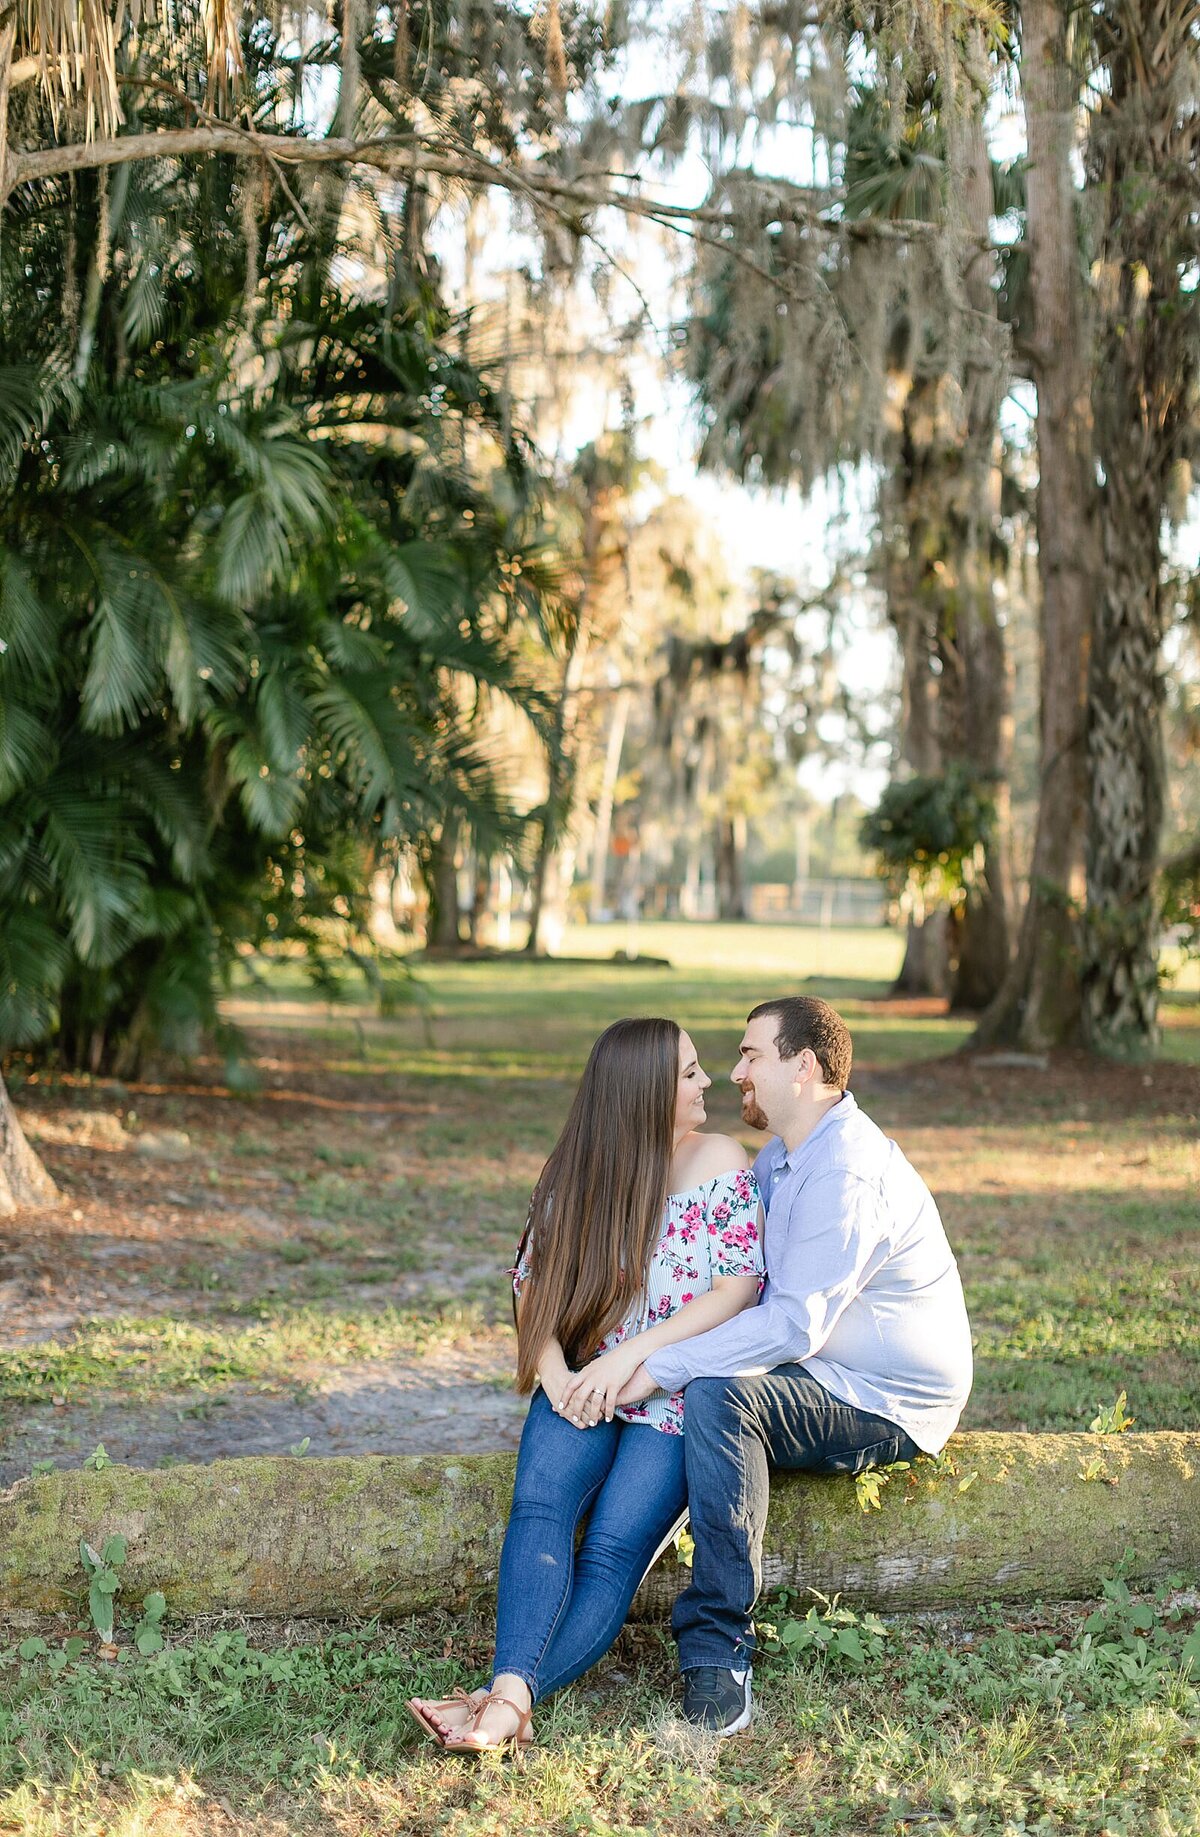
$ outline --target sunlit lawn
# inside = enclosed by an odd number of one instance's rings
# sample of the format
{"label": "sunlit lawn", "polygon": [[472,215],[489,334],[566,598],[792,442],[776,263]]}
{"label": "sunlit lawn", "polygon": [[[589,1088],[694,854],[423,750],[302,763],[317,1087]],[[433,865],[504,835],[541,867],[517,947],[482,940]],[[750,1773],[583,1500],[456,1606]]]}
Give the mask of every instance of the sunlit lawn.
{"label": "sunlit lawn", "polygon": [[[48,1131],[43,1147],[79,1214],[47,1216],[40,1239],[56,1269],[79,1265],[127,1232],[171,1306],[148,1310],[122,1300],[50,1340],[29,1332],[0,1352],[0,1433],[35,1456],[51,1426],[96,1397],[116,1400],[132,1422],[167,1400],[202,1411],[241,1388],[302,1386],[358,1362],[417,1361],[452,1343],[493,1349],[498,1383],[512,1353],[504,1268],[591,1038],[618,1014],[668,1012],[691,1030],[714,1081],[713,1127],[740,1127],[728,1075],[747,1008],[771,993],[818,992],[838,1004],[854,1031],[859,1098],[928,1177],[959,1256],[976,1334],[977,1380],[965,1426],[1079,1429],[1123,1388],[1139,1428],[1193,1427],[1200,1418],[1200,1266],[1196,1254],[1200,1008],[1194,967],[1168,995],[1162,1064],[1097,1070],[1077,1060],[995,1069],[948,1058],[970,1030],[929,1004],[888,1002],[901,940],[885,931],[643,924],[571,931],[562,962],[418,963],[410,1001],[384,1020],[354,988],[340,1005],[312,999],[293,966],[271,965],[264,987],[240,987],[228,1006],[258,1054],[261,1093],[233,1100],[215,1088],[216,1065],[126,1091],[103,1082],[26,1088],[21,1100]],[[1200,1833],[1200,1706],[1179,1657],[1195,1608],[1161,1619],[1154,1666],[1143,1630],[1085,1636],[1081,1615],[978,1617],[947,1630],[899,1622],[862,1671],[811,1661],[763,1665],[756,1736],[713,1759],[689,1752],[660,1709],[671,1682],[669,1653],[657,1634],[626,1635],[613,1661],[543,1717],[544,1747],[520,1767],[456,1766],[414,1743],[400,1705],[411,1684],[474,1682],[487,1657],[484,1621],[352,1634],[298,1629],[291,1659],[274,1658],[276,1634],[200,1636],[194,1654],[106,1667],[73,1660],[52,1680],[46,1656],[0,1666],[0,1831],[116,1837],[226,1830],[419,1833],[795,1831],[1128,1834]],[[186,1126],[192,1158],[162,1173],[130,1151],[57,1147],[92,1109],[122,1115],[130,1130]],[[638,963],[610,961],[635,944]]]}

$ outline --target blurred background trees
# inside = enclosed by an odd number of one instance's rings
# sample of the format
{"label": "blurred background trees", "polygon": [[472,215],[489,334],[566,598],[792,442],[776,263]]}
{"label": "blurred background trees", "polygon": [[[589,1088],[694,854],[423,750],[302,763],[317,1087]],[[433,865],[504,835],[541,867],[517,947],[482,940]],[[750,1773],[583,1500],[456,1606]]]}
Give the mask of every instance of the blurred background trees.
{"label": "blurred background trees", "polygon": [[[501,5],[492,0],[302,8],[184,4],[171,14],[40,0],[0,26],[0,647],[0,1044],[107,1071],[212,1037],[237,1061],[218,1004],[230,965],[270,947],[298,952],[326,987],[353,968],[387,1001],[404,989],[409,933],[440,949],[558,948],[569,916],[809,914],[811,884],[884,872],[910,938],[901,984],[981,1013],[980,1039],[1141,1052],[1154,1045],[1161,931],[1195,918],[1195,496],[1200,340],[1200,40],[1184,0],[1075,13],[1053,0],[869,7]],[[774,492],[795,553],[755,553],[749,512]]]}

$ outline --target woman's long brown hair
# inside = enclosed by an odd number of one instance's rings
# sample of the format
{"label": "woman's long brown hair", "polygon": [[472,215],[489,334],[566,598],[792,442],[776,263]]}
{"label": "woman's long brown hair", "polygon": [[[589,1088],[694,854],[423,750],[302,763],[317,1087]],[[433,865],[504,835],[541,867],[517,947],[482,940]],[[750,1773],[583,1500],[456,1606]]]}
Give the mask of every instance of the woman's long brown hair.
{"label": "woman's long brown hair", "polygon": [[569,1365],[577,1366],[592,1356],[603,1337],[626,1315],[640,1288],[644,1290],[650,1256],[661,1229],[673,1143],[678,1088],[680,1027],[669,1019],[625,1019],[608,1026],[594,1044],[561,1135],[539,1178],[530,1210],[531,1260],[519,1314],[517,1389],[529,1393],[537,1381],[537,1364],[549,1339],[558,1338]]}

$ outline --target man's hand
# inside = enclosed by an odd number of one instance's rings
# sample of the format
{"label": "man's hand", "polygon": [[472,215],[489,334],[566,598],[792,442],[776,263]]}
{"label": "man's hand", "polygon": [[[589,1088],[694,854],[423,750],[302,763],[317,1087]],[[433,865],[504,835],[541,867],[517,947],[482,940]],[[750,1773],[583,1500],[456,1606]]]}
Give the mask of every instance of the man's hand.
{"label": "man's hand", "polygon": [[629,1379],[622,1388],[617,1399],[617,1406],[622,1407],[643,1401],[660,1388],[644,1364],[639,1364]]}

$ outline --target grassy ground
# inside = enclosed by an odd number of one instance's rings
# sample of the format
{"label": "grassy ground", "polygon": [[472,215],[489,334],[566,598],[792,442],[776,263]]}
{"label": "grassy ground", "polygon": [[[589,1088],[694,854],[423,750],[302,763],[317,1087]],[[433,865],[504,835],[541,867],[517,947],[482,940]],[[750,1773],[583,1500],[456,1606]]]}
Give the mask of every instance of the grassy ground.
{"label": "grassy ground", "polygon": [[[255,1048],[263,1087],[254,1097],[231,1096],[213,1064],[123,1087],[102,1081],[28,1082],[17,1099],[68,1204],[6,1226],[0,1244],[0,1484],[44,1460],[76,1464],[97,1445],[144,1464],[305,1446],[313,1453],[511,1445],[522,1413],[508,1386],[512,1347],[503,1270],[589,1040],[618,1013],[669,1012],[688,1026],[714,1079],[713,1126],[738,1126],[727,1074],[745,1010],[765,994],[802,988],[834,999],[855,1032],[858,1096],[929,1178],[960,1257],[977,1339],[978,1379],[965,1425],[1077,1429],[1124,1387],[1139,1427],[1193,1427],[1200,1402],[1200,1270],[1195,1249],[1200,1093],[1200,1000],[1186,981],[1166,1006],[1164,1058],[1149,1067],[1098,1067],[1066,1054],[1043,1069],[948,1058],[968,1031],[933,1004],[887,1001],[899,943],[885,931],[816,933],[783,927],[649,926],[572,934],[571,955],[601,957],[631,942],[656,963],[440,964],[420,968],[420,999],[383,1021],[362,1004],[316,1005],[286,969],[230,1003]],[[544,1749],[519,1769],[453,1767],[412,1744],[398,1705],[412,1686],[474,1681],[486,1658],[484,1625],[333,1631],[176,1629],[168,1653],[105,1665],[65,1644],[69,1626],[15,1630],[0,1683],[0,1832],[260,1830],[538,1832],[731,1829],[1196,1832],[1200,1711],[1183,1656],[1195,1602],[1186,1594],[1139,1626],[1118,1597],[1089,1633],[1080,1614],[978,1619],[939,1629],[905,1623],[858,1641],[864,1662],[818,1656],[811,1632],[765,1666],[756,1735],[719,1758],[691,1751],[663,1706],[670,1661],[656,1635],[630,1635],[593,1681],[547,1711]],[[808,1604],[772,1609],[781,1626]]]}

